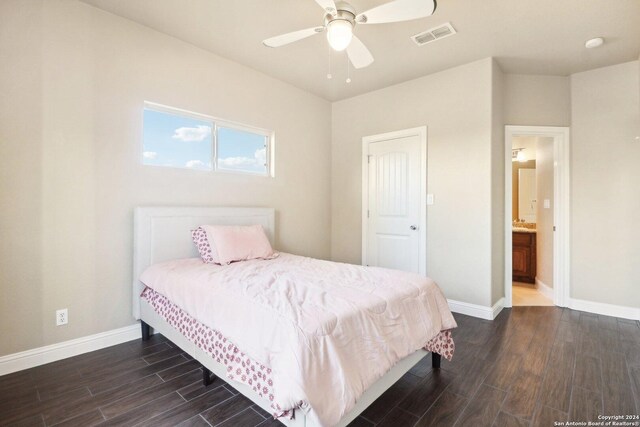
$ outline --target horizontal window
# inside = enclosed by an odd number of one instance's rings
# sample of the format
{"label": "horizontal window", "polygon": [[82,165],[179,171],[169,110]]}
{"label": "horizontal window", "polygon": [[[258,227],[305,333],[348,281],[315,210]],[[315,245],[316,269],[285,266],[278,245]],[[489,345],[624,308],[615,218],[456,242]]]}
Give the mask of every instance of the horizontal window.
{"label": "horizontal window", "polygon": [[162,166],[210,171],[223,171],[267,176],[271,174],[271,156],[273,133],[266,130],[240,125],[154,104],[145,103],[143,122],[143,146],[142,161],[144,165]]}

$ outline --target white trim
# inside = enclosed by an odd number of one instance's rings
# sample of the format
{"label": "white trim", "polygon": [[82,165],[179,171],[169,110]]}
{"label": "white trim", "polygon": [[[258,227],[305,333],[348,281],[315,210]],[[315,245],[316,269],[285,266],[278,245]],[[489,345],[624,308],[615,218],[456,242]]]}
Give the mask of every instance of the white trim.
{"label": "white trim", "polygon": [[568,304],[570,309],[615,317],[640,321],[640,308],[635,307],[621,306],[598,302],[576,299],[570,298]]}
{"label": "white trim", "polygon": [[0,376],[75,356],[137,339],[141,338],[141,332],[139,324],[137,323],[132,325],[92,335],[66,341],[0,357]]}
{"label": "white trim", "polygon": [[529,136],[552,137],[554,141],[554,223],[556,228],[553,241],[553,300],[555,305],[565,307],[569,305],[570,285],[570,155],[570,132],[568,127],[532,126],[516,126],[506,125],[505,130],[505,279],[505,307],[512,307],[512,167],[512,137],[517,136]]}
{"label": "white trim", "polygon": [[156,111],[185,117],[202,121],[211,121],[219,124],[224,127],[231,128],[252,133],[254,133],[269,137],[274,133],[274,131],[267,129],[238,122],[219,118],[214,116],[198,113],[183,109],[169,106],[149,101],[144,101],[144,109],[148,109]]}
{"label": "white trim", "polygon": [[554,290],[536,277],[535,282],[536,280],[536,289],[546,297],[552,300],[553,302],[554,298]]}
{"label": "white trim", "polygon": [[[149,110],[202,121],[210,122],[211,126],[211,134],[210,143],[212,148],[211,169],[194,169],[182,166],[149,165],[144,163],[143,153],[144,149],[143,138],[141,138],[140,151],[140,161],[142,166],[161,167],[166,167],[187,170],[193,170],[201,172],[206,172],[234,174],[241,174],[260,177],[275,177],[274,155],[275,151],[275,131],[207,115],[148,101],[144,101],[143,106],[143,110]],[[218,167],[218,131],[220,127],[251,133],[263,136],[267,139],[266,144],[266,172],[257,172],[242,170],[227,169]]]}
{"label": "white trim", "polygon": [[203,121],[212,121],[214,118],[208,115],[203,114],[180,108],[174,107],[169,106],[157,103],[148,101],[143,101],[143,109],[147,109],[159,112],[182,116],[188,118]]}
{"label": "white trim", "polygon": [[420,220],[420,226],[419,230],[423,230],[420,235],[419,260],[419,273],[426,276],[427,272],[426,252],[427,208],[426,202],[427,198],[427,126],[419,127],[362,137],[362,204],[361,208],[362,234],[362,256],[361,261],[362,265],[366,265],[367,254],[368,220],[367,212],[368,208],[368,166],[369,144],[381,141],[416,136],[420,137],[421,151],[421,155]]}
{"label": "white trim", "polygon": [[479,305],[448,299],[449,308],[453,312],[470,316],[487,320],[494,320],[502,310],[504,307],[505,298],[501,298],[491,307]]}

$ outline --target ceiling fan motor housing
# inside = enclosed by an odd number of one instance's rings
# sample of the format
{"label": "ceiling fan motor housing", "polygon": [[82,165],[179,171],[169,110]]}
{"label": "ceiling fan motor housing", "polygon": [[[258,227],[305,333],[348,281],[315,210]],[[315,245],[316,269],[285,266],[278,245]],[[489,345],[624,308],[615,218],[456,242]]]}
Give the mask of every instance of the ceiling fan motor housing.
{"label": "ceiling fan motor housing", "polygon": [[336,10],[335,14],[327,13],[324,20],[325,27],[331,22],[337,20],[342,20],[347,21],[353,26],[355,25],[355,21],[356,13],[354,8],[349,4],[343,1],[337,1],[336,4]]}

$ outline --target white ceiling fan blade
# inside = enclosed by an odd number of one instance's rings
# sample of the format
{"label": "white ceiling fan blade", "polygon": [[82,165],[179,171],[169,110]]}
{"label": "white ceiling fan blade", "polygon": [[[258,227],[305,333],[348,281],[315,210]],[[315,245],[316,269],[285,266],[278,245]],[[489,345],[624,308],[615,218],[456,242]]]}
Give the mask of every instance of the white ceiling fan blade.
{"label": "white ceiling fan blade", "polygon": [[263,40],[263,45],[274,48],[282,46],[314,35],[323,31],[325,29],[322,27],[313,27],[284,34]]}
{"label": "white ceiling fan blade", "polygon": [[333,0],[315,0],[326,12],[331,14],[335,14],[336,10],[336,6]]}
{"label": "white ceiling fan blade", "polygon": [[406,21],[426,17],[432,15],[435,10],[437,5],[436,0],[396,0],[391,2],[383,4],[357,15],[356,20],[359,24],[376,24]]}
{"label": "white ceiling fan blade", "polygon": [[354,35],[351,42],[347,48],[347,54],[350,60],[354,67],[358,69],[366,67],[373,63],[374,59],[367,47],[363,44],[361,40]]}

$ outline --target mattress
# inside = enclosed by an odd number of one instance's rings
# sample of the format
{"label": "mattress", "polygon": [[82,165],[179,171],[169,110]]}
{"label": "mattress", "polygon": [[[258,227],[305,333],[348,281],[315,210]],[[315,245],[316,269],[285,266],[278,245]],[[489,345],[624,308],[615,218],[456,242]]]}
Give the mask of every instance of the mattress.
{"label": "mattress", "polygon": [[[164,296],[146,286],[140,297],[147,301],[157,314],[189,340],[213,358],[216,362],[225,366],[227,373],[227,379],[236,381],[249,386],[256,395],[269,401],[272,409],[273,418],[291,418],[298,407],[305,406],[305,402],[301,401],[295,407],[283,408],[275,402],[275,391],[273,387],[273,378],[271,369],[253,359],[235,345],[220,332],[210,328],[195,319]],[[450,361],[453,356],[455,346],[450,330],[442,331],[427,343],[423,349],[442,355]]]}
{"label": "mattress", "polygon": [[320,425],[333,425],[354,406],[358,397],[397,362],[420,348],[425,348],[451,358],[455,348],[449,331],[456,326],[442,293],[432,280],[410,273],[323,261],[282,253],[276,260],[254,260],[223,266],[205,264],[199,259],[174,260],[149,267],[140,280],[153,290],[145,290],[145,297],[156,310],[188,338],[227,367],[228,377],[251,386],[257,394],[270,400],[276,416],[289,416],[292,409],[299,408]]}

